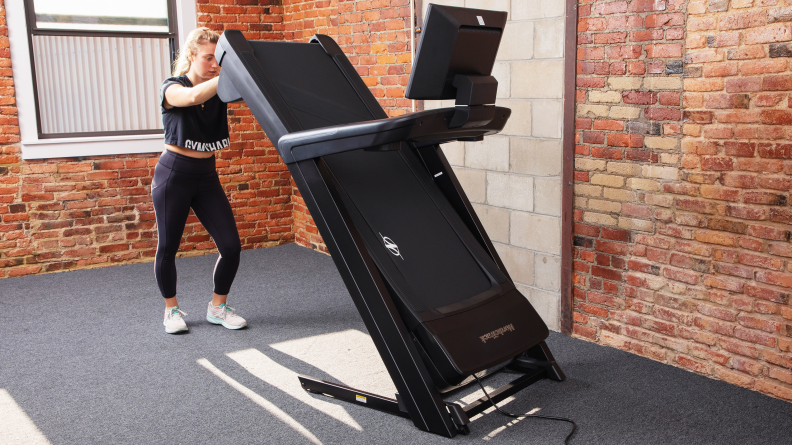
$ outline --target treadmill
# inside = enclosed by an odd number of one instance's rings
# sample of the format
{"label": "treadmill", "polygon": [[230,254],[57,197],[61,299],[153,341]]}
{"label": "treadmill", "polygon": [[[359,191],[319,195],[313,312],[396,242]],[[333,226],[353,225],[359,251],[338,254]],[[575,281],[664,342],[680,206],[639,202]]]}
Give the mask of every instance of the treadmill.
{"label": "treadmill", "polygon": [[[490,75],[506,21],[506,12],[429,5],[406,95],[409,99],[457,99],[454,107],[423,111],[389,118],[335,41],[327,35],[315,35],[309,43],[246,40],[239,30],[225,30],[214,54],[222,67],[217,95],[225,102],[244,100],[285,162],[399,393],[392,398],[300,375],[302,388],[410,419],[419,429],[449,437],[469,433],[470,418],[540,379],[565,380],[545,342],[549,330],[526,298],[516,288],[438,144],[451,141],[478,141],[503,129],[511,110],[494,105],[498,82]],[[507,366],[523,375],[486,397],[465,406],[443,400],[443,394]]]}

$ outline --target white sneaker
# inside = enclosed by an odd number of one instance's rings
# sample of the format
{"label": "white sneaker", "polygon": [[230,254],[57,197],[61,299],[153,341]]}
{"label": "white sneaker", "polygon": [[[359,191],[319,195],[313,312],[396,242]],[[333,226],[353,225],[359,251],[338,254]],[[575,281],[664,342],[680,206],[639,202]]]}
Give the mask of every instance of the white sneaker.
{"label": "white sneaker", "polygon": [[246,320],[235,314],[235,310],[224,303],[219,306],[213,306],[211,302],[209,302],[207,313],[207,321],[214,324],[220,324],[226,328],[235,330],[243,328],[247,326]]}
{"label": "white sneaker", "polygon": [[178,306],[174,306],[165,310],[163,325],[165,326],[166,333],[172,334],[189,330],[182,316],[186,316],[187,314],[180,310]]}

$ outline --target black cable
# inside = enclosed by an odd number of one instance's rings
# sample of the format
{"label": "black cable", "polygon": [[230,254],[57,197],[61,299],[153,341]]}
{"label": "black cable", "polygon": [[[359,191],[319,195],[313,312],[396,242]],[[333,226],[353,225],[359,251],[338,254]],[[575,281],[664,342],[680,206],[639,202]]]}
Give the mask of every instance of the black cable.
{"label": "black cable", "polygon": [[570,433],[566,437],[564,443],[568,444],[570,439],[575,432],[577,428],[576,423],[570,419],[560,417],[537,415],[534,414],[530,415],[517,415],[506,412],[500,409],[494,401],[490,397],[480,380],[474,373],[473,376],[476,380],[487,398],[492,405],[501,414],[505,416],[519,419],[522,418],[527,418],[529,417],[546,419],[551,420],[563,421],[571,423],[573,427]]}

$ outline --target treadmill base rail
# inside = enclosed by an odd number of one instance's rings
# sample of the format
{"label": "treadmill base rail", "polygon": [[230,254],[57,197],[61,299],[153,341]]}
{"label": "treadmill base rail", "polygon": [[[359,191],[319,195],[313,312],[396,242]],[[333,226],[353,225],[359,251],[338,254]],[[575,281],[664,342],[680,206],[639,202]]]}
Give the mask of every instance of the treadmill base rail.
{"label": "treadmill base rail", "polygon": [[401,411],[397,400],[338,384],[302,375],[298,377],[303,388],[309,392],[327,395],[331,397],[384,412],[394,415],[406,418],[410,418],[409,414],[405,411]]}
{"label": "treadmill base rail", "polygon": [[[312,393],[321,394],[369,408],[375,409],[393,415],[409,419],[409,414],[401,407],[397,400],[338,384],[306,376],[299,376],[300,383],[305,390]],[[552,377],[547,368],[540,368],[531,371],[504,385],[489,394],[491,401],[485,396],[461,408],[456,403],[446,402],[447,407],[458,429],[458,433],[468,434],[469,430],[467,426],[469,418],[481,413],[493,405],[515,394],[525,388],[545,378],[551,379]]]}

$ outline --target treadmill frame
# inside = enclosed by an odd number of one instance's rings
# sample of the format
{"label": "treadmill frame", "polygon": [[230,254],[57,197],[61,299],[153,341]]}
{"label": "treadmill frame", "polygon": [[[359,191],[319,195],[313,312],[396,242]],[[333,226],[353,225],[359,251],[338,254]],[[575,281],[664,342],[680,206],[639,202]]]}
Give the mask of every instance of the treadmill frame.
{"label": "treadmill frame", "polygon": [[[255,115],[278,118],[260,122],[286,162],[290,172],[375,345],[398,391],[395,399],[304,376],[299,377],[304,390],[324,394],[410,419],[418,429],[449,437],[468,433],[469,418],[492,406],[488,400],[480,399],[464,407],[444,401],[419,353],[413,336],[408,330],[360,234],[352,222],[333,183],[324,173],[326,166],[320,156],[351,149],[340,145],[332,132],[319,130],[303,131],[292,137],[293,129],[287,128],[288,123],[270,103],[261,86],[262,71],[253,80],[230,77],[221,78],[218,90],[222,100],[246,98],[266,99],[248,104]],[[470,230],[504,274],[509,277],[503,264],[437,142],[461,139],[474,139],[497,131],[486,128],[479,129],[460,128],[445,131],[447,137],[439,140],[411,138],[407,141],[410,150],[415,150],[429,171],[443,174],[436,177],[436,183]],[[496,403],[543,378],[561,381],[565,378],[545,343],[542,341],[512,362],[511,368],[527,373],[493,392],[492,398]],[[357,74],[336,42],[327,36],[317,35],[310,42],[319,43],[347,78],[354,89],[378,121],[363,124],[387,129],[390,122],[399,122],[411,116],[388,119],[376,100]],[[240,31],[227,30],[217,47],[216,57],[220,64],[229,64],[241,68],[251,63],[240,58],[236,51],[245,49]],[[296,140],[304,141],[313,137],[315,146],[326,147],[309,155],[295,156]],[[432,117],[442,122],[443,114],[439,112]],[[422,126],[412,122],[414,129]],[[327,147],[331,142],[336,148]]]}
{"label": "treadmill frame", "polygon": [[[306,391],[323,394],[402,417],[410,418],[418,429],[448,437],[468,433],[469,418],[492,406],[485,397],[463,407],[443,400],[419,354],[412,336],[406,327],[370,255],[339,198],[324,179],[316,159],[309,159],[289,165],[289,169],[345,283],[373,341],[398,391],[395,399],[305,376],[298,377]],[[510,368],[527,373],[494,391],[490,396],[496,403],[544,378],[561,381],[566,378],[543,340],[525,354],[535,360],[527,365],[513,364]],[[445,166],[442,172],[454,185],[459,200],[472,211],[466,215],[477,227],[481,225],[464,193],[459,193],[459,184],[439,147],[435,146],[433,150],[423,151],[421,158],[433,160]],[[479,233],[497,264],[502,268],[502,263],[483,228]]]}

